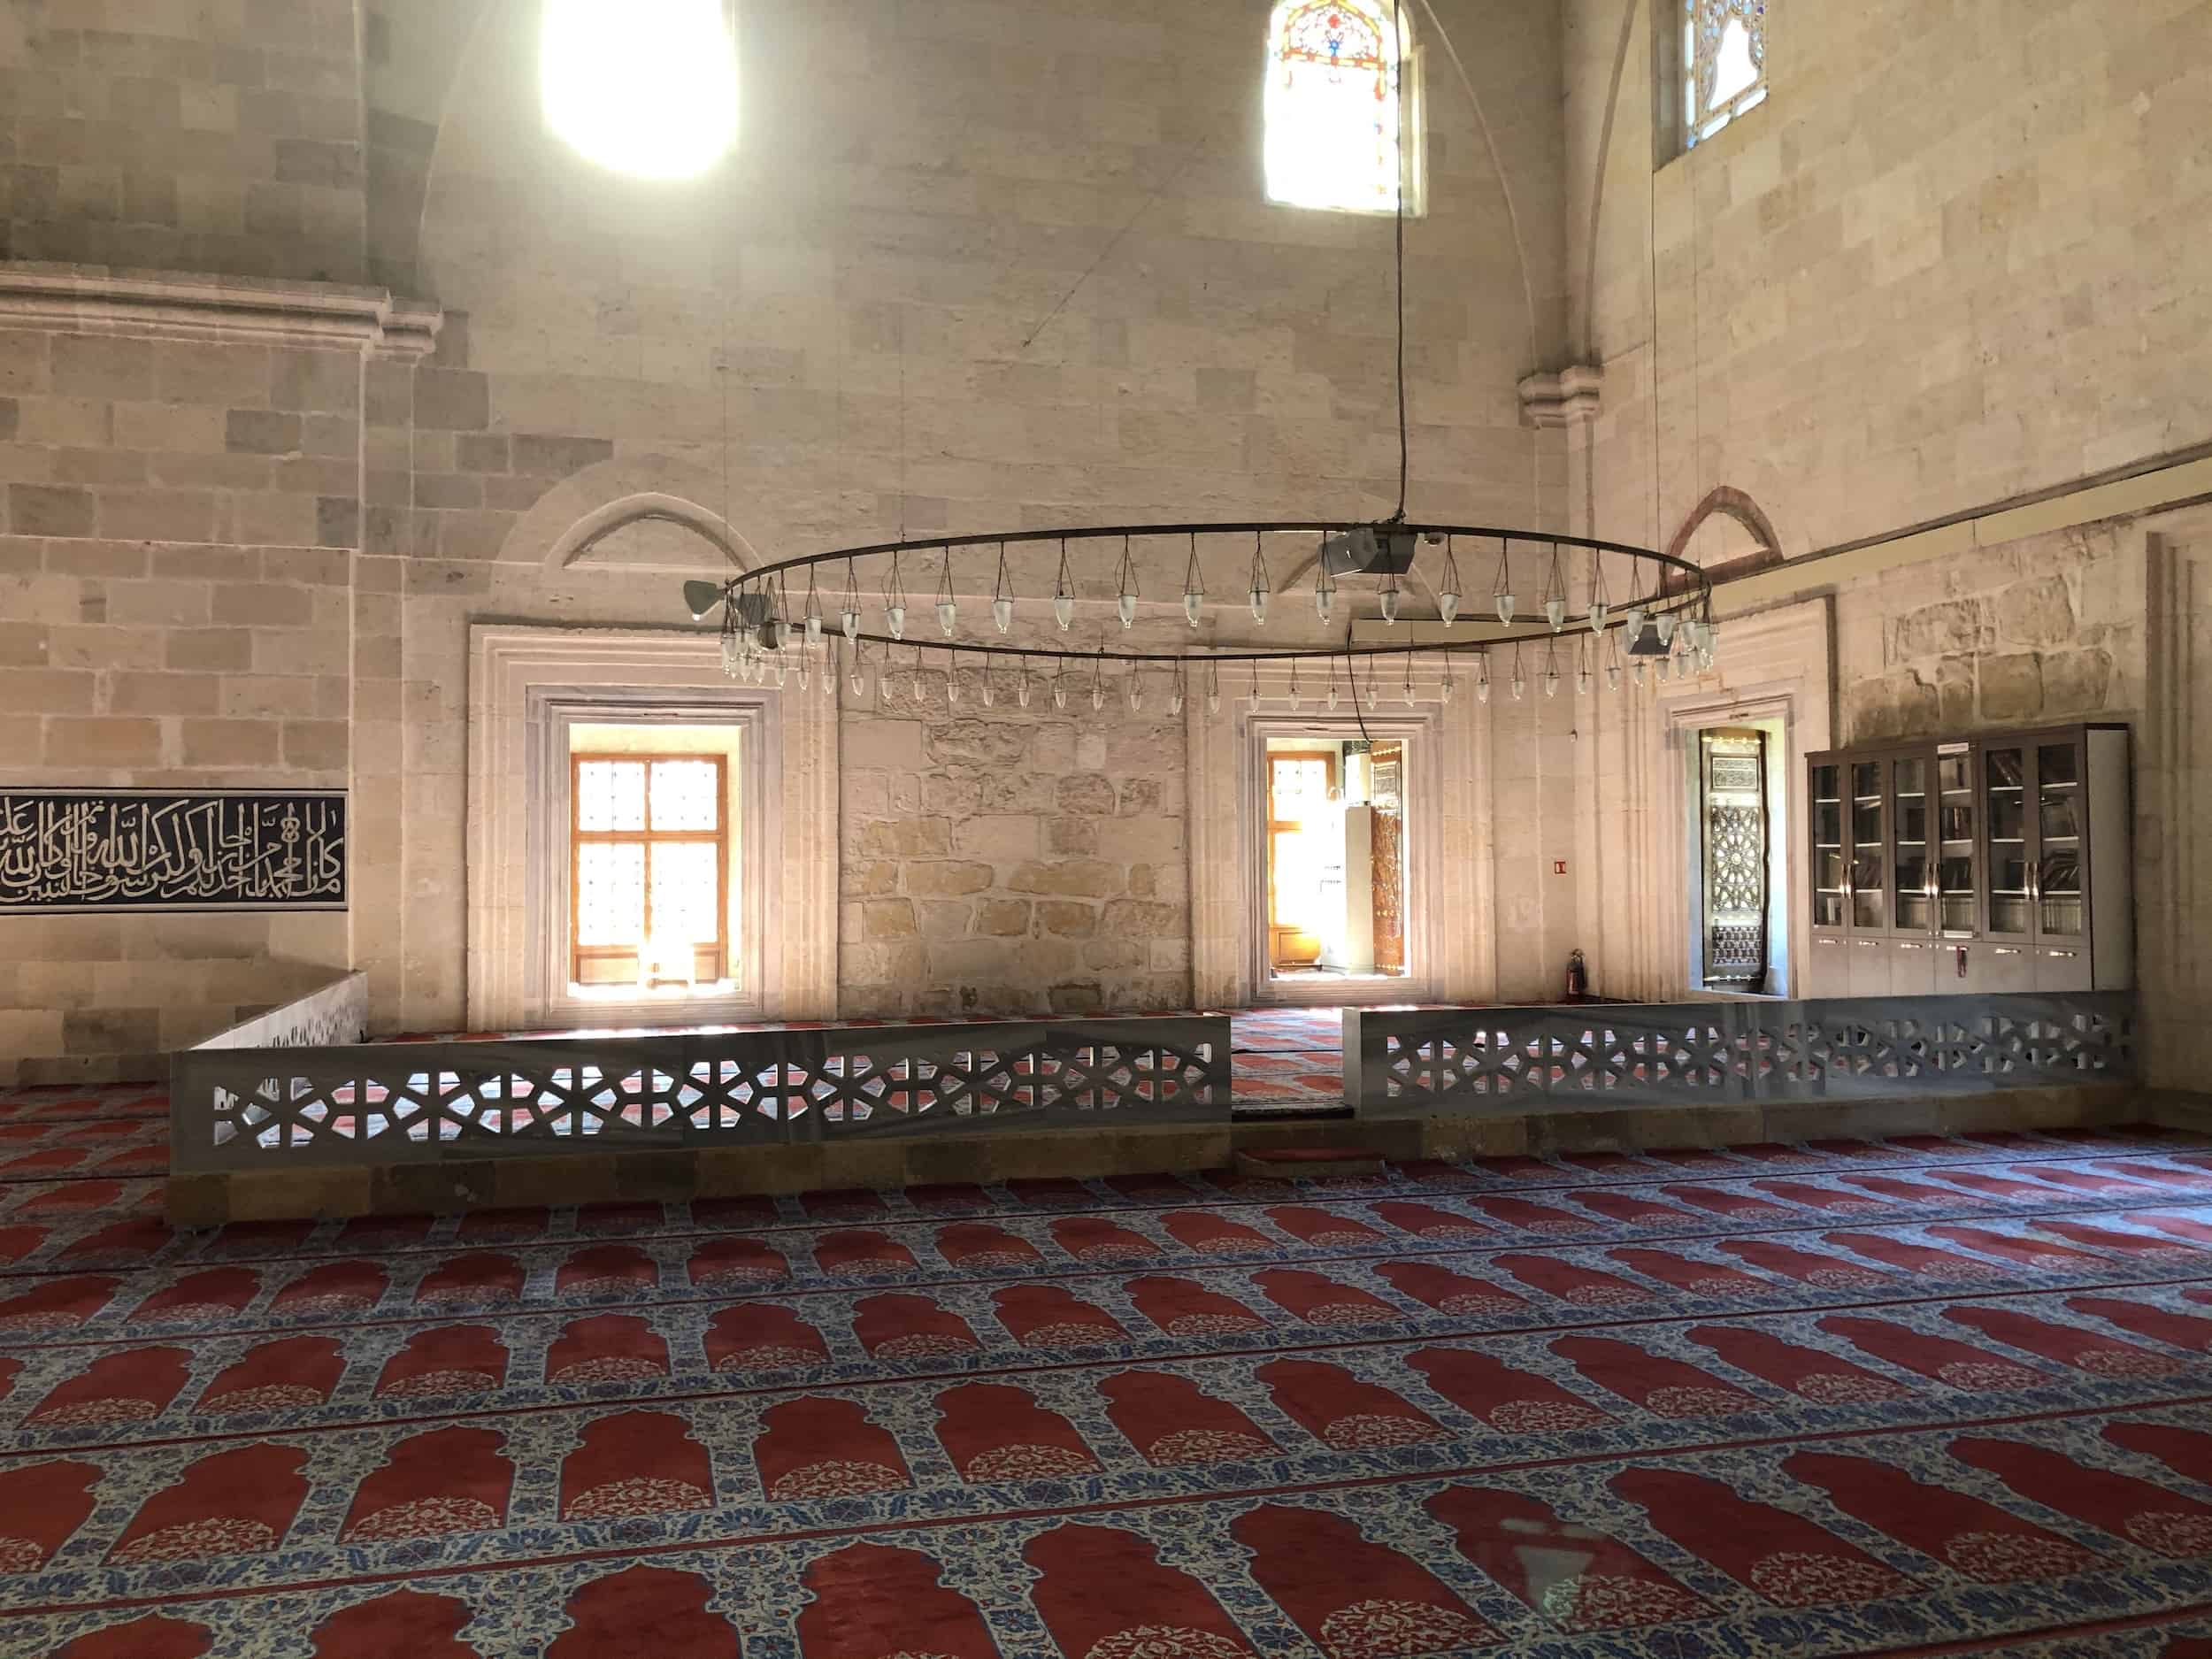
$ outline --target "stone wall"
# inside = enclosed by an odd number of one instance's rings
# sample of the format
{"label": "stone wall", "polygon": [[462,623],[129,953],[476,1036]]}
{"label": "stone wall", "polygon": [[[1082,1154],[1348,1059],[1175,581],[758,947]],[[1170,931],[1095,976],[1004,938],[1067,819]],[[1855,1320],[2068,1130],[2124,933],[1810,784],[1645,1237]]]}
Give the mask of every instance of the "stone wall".
{"label": "stone wall", "polygon": [[[885,6],[799,12],[747,43],[745,137],[733,164],[700,181],[644,185],[596,173],[543,131],[526,10],[493,13],[460,54],[424,192],[419,280],[449,312],[436,358],[411,371],[407,447],[373,379],[363,581],[397,601],[401,848],[364,957],[419,1029],[461,1019],[465,620],[672,622],[679,565],[728,570],[704,541],[610,545],[569,563],[563,540],[582,518],[647,494],[679,502],[757,558],[895,534],[1114,520],[1386,511],[1394,496],[1388,220],[1269,208],[1259,196],[1259,50],[1266,6],[1108,12],[1082,0],[1025,8],[1019,39],[976,51],[973,19],[949,10]],[[1133,1009],[1187,1001],[1188,926],[1180,736],[1158,680],[1143,709],[998,705],[882,709],[844,694],[847,1011]],[[1556,342],[1560,259],[1540,211],[1559,168],[1547,7],[1458,0],[1439,11],[1457,29],[1507,21],[1535,69],[1463,53],[1492,125],[1497,159],[1441,40],[1429,58],[1428,212],[1408,227],[1414,512],[1525,522],[1559,500],[1562,446],[1522,425],[1515,381]],[[1187,549],[1138,547],[1143,636],[1189,638],[1177,608]],[[1025,606],[1012,642],[1064,643],[1041,615],[1052,563],[1016,559]],[[1080,570],[1087,646],[1113,595],[1111,549]],[[1249,546],[1202,549],[1209,593],[1240,595]],[[954,572],[971,619],[992,589],[987,554]],[[919,623],[939,580],[935,568],[905,572]],[[1314,624],[1304,603],[1280,610],[1268,636]],[[403,8],[387,5],[394,54],[409,46]],[[1236,618],[1217,614],[1205,636],[1236,642]],[[1271,549],[1280,579],[1311,551]]]}
{"label": "stone wall", "polygon": [[355,5],[349,0],[12,0],[0,10],[0,257],[346,282],[361,280],[365,271],[363,113]]}
{"label": "stone wall", "polygon": [[1839,588],[1835,604],[1838,673],[1843,688],[1841,742],[1851,743],[2094,718],[2139,720],[2145,709],[2146,613],[2142,533],[2131,525],[2106,522],[1858,579]]}
{"label": "stone wall", "polygon": [[[0,777],[23,784],[345,787],[350,763],[352,548],[357,515],[361,351],[5,326],[0,319]],[[0,923],[0,1082],[157,1071],[160,1056],[321,979],[349,958],[345,916],[63,917]]]}
{"label": "stone wall", "polygon": [[1854,541],[2059,486],[2212,440],[2212,295],[2199,278],[2212,183],[2212,2],[2047,0],[2027,6],[1932,6],[1915,0],[1773,8],[1765,104],[1679,158],[1653,129],[1650,8],[1619,0],[1573,0],[1567,29],[1571,265],[1583,349],[1607,368],[1607,399],[1580,506],[1594,512],[1598,534],[1669,539],[1714,486],[1741,488],[1767,512],[1788,556]]}
{"label": "stone wall", "polygon": [[979,672],[963,670],[964,701],[955,709],[938,693],[921,709],[903,695],[845,722],[842,756],[841,1001],[847,1015],[975,1016],[1179,1008],[1191,999],[1182,723],[1158,697],[1151,709],[1101,718],[1080,693],[1061,711],[1040,686],[1029,710],[1010,709],[1010,689],[991,710],[979,708]]}

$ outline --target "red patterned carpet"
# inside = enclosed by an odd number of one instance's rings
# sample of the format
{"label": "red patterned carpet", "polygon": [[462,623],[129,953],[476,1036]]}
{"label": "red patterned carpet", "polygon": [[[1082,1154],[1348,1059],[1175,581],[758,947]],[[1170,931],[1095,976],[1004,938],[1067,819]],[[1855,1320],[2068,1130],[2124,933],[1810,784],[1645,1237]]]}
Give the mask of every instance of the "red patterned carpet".
{"label": "red patterned carpet", "polygon": [[1478,1654],[1680,1659],[1888,1653],[2207,1658],[2212,1647],[2212,1151],[2175,1135],[1998,1136],[1402,1167],[1374,1181],[1294,1187],[1196,1175],[316,1225],[265,1224],[179,1237],[159,1224],[157,1095],[0,1094],[0,1409],[14,1433],[0,1463],[0,1654],[88,1659],[1317,1659]]}

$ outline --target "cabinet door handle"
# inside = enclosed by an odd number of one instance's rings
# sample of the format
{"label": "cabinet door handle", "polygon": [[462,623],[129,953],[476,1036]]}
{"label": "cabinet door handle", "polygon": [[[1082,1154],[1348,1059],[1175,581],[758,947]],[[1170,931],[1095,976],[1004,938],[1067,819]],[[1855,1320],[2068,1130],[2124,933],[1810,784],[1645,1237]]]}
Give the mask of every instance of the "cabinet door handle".
{"label": "cabinet door handle", "polygon": [[1899,949],[1906,950],[1917,950],[1928,948],[1919,942],[1910,941],[1899,941]]}
{"label": "cabinet door handle", "polygon": [[1860,940],[1853,941],[1858,948],[1866,949],[1878,949],[1880,941],[1870,940]]}
{"label": "cabinet door handle", "polygon": [[1839,946],[1842,941],[1837,939],[1830,938],[1817,938],[1813,941],[1818,947],[1834,948]]}
{"label": "cabinet door handle", "polygon": [[2048,949],[2046,954],[2051,959],[2076,959],[2079,953],[2075,950]]}
{"label": "cabinet door handle", "polygon": [[2023,954],[2021,948],[2004,946],[1993,947],[1993,955],[2006,956],[2016,956]]}

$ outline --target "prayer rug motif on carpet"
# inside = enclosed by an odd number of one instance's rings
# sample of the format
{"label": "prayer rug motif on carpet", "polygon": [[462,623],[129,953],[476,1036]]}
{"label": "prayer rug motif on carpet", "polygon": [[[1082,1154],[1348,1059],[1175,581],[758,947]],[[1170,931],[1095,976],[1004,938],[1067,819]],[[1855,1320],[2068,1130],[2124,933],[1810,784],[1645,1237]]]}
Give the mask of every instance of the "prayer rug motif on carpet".
{"label": "prayer rug motif on carpet", "polygon": [[1548,1658],[1964,1653],[2208,1659],[2212,1629],[2212,1151],[2159,1131],[1980,1136],[1400,1165],[1380,1178],[1294,1183],[1197,1174],[229,1227],[180,1236],[159,1223],[159,1179],[103,1167],[160,1109],[145,1090],[0,1094],[0,1140],[16,1157],[96,1143],[100,1156],[6,1171],[0,1194],[0,1652],[81,1659],[1388,1659],[1508,1653]]}

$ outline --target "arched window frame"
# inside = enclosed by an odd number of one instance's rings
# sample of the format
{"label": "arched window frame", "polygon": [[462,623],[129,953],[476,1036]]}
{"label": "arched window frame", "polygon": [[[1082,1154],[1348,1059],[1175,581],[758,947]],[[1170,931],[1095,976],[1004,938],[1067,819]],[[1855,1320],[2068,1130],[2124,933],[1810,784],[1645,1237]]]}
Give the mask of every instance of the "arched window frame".
{"label": "arched window frame", "polygon": [[[1679,29],[1662,31],[1663,103],[1674,114],[1674,153],[1683,153],[1714,135],[1765,100],[1768,95],[1767,48],[1770,22],[1768,0],[1678,0]],[[1747,39],[1752,79],[1718,100],[1714,96],[1723,43],[1731,23],[1740,25]]]}
{"label": "arched window frame", "polygon": [[1303,188],[1279,175],[1279,124],[1296,116],[1298,107],[1284,83],[1285,43],[1295,22],[1313,12],[1351,12],[1376,31],[1379,42],[1378,59],[1386,59],[1394,35],[1399,175],[1406,215],[1417,218],[1425,210],[1425,113],[1422,94],[1422,50],[1409,10],[1400,0],[1394,28],[1393,0],[1279,0],[1271,11],[1265,38],[1263,159],[1263,189],[1270,204],[1328,211],[1390,215],[1399,205],[1394,197],[1379,191],[1372,201],[1355,199],[1351,192]]}

